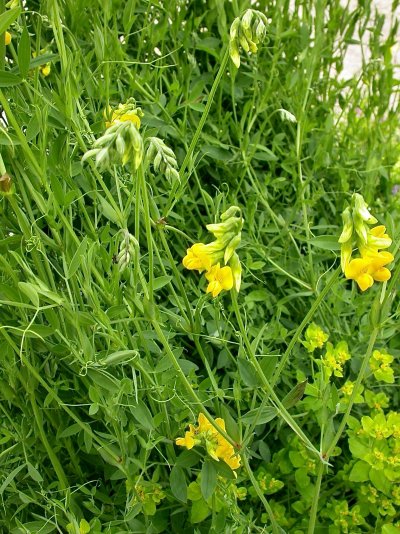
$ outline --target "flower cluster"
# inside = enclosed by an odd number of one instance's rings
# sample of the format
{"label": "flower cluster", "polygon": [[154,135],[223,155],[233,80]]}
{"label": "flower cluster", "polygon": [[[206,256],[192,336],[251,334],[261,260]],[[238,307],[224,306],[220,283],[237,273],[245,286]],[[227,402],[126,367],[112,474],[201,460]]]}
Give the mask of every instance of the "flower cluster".
{"label": "flower cluster", "polygon": [[134,169],[138,169],[143,157],[143,140],[137,128],[132,121],[117,121],[109,127],[104,134],[94,142],[93,148],[85,153],[82,159],[83,162],[90,157],[95,156],[96,160],[96,164],[99,168],[104,169],[110,165],[122,163],[122,165],[132,162]]}
{"label": "flower cluster", "polygon": [[311,323],[306,330],[305,335],[305,340],[301,342],[309,352],[314,352],[314,350],[318,348],[322,348],[324,344],[328,339],[329,335],[324,332],[321,327],[320,327],[314,323]]}
{"label": "flower cluster", "polygon": [[157,137],[151,137],[146,140],[149,144],[146,155],[146,160],[148,164],[152,163],[155,171],[159,171],[164,174],[168,181],[180,181],[180,177],[177,168],[178,166],[175,154],[172,149],[165,144],[163,140]]}
{"label": "flower cluster", "polygon": [[324,356],[321,361],[329,376],[333,375],[337,377],[343,377],[343,367],[346,361],[350,359],[350,354],[348,350],[348,344],[344,341],[340,341],[335,347],[328,341],[326,348],[326,352]]}
{"label": "flower cluster", "polygon": [[[377,219],[371,215],[363,198],[360,194],[355,193],[352,197],[351,206],[347,207],[342,214],[343,222],[343,230],[339,238],[341,246],[341,266],[346,278],[355,280],[361,290],[364,291],[373,285],[374,281],[387,281],[391,275],[390,271],[385,266],[391,263],[394,259],[392,254],[381,249],[388,248],[392,242],[384,226],[380,225],[370,228],[370,225],[377,223]],[[361,257],[352,259],[353,247],[357,247]]]}
{"label": "flower cluster", "polygon": [[[240,457],[236,455],[233,447],[211,424],[201,412],[198,417],[198,426],[189,425],[189,430],[185,432],[185,436],[181,438],[176,438],[176,444],[190,449],[197,445],[202,445],[206,447],[207,452],[214,460],[218,461],[221,459],[233,470],[240,468]],[[225,423],[223,419],[217,417],[216,423],[225,431]]]}
{"label": "flower cluster", "polygon": [[132,122],[139,130],[141,123],[141,117],[143,117],[143,113],[140,107],[136,107],[136,102],[134,98],[129,98],[126,103],[118,105],[118,108],[113,110],[110,106],[106,109],[104,113],[106,128],[108,128],[116,124],[123,122]]}
{"label": "flower cluster", "polygon": [[185,268],[201,272],[206,271],[205,276],[208,282],[207,293],[211,293],[214,298],[223,290],[229,290],[235,287],[236,291],[239,292],[241,283],[241,266],[239,258],[235,251],[241,240],[241,232],[243,224],[243,219],[240,215],[240,208],[232,206],[220,216],[222,222],[214,224],[210,224],[205,227],[213,234],[216,239],[212,242],[208,244],[198,243],[187,249],[187,253],[182,262]]}
{"label": "flower cluster", "polygon": [[394,357],[387,353],[376,350],[374,350],[372,355],[369,361],[369,365],[372,372],[374,376],[377,380],[381,380],[387,383],[394,383],[394,372],[391,366],[392,361],[393,363]]}
{"label": "flower cluster", "polygon": [[264,14],[256,10],[251,9],[247,9],[242,17],[237,17],[233,22],[230,29],[230,37],[229,50],[231,59],[238,69],[240,65],[240,60],[239,45],[247,52],[256,53],[258,49],[256,45],[264,40],[268,23],[267,19]]}

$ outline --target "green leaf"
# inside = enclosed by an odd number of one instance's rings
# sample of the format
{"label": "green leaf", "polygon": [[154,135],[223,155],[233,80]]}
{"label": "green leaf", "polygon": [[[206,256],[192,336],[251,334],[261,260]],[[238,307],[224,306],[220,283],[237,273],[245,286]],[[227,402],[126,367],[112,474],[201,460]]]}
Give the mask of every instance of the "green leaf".
{"label": "green leaf", "polygon": [[310,478],[307,473],[307,468],[300,468],[295,471],[295,478],[299,488],[303,489],[309,486],[310,484]]}
{"label": "green leaf", "polygon": [[169,283],[172,279],[172,276],[170,276],[164,275],[166,276],[161,276],[154,279],[154,290],[157,290],[163,287]]}
{"label": "green leaf", "polygon": [[188,500],[195,501],[202,499],[202,495],[200,486],[199,486],[198,482],[194,481],[189,484],[188,489],[187,496]]}
{"label": "green leaf", "polygon": [[237,363],[240,376],[245,385],[249,387],[253,387],[260,386],[261,384],[260,380],[251,362],[248,361],[243,358],[238,358]]}
{"label": "green leaf", "polygon": [[58,436],[58,438],[64,438],[72,436],[78,433],[82,430],[81,426],[77,423],[75,423],[73,424],[61,432]]}
{"label": "green leaf", "polygon": [[68,279],[72,277],[78,269],[79,268],[82,261],[83,256],[85,255],[88,241],[88,239],[86,235],[78,247],[75,253],[67,270],[66,277]]}
{"label": "green leaf", "polygon": [[366,462],[362,461],[357,461],[354,465],[349,475],[349,481],[356,482],[363,482],[368,480],[369,478],[369,472],[371,468]]}
{"label": "green leaf", "polygon": [[400,534],[400,527],[397,527],[392,524],[384,524],[382,528],[382,534]]}
{"label": "green leaf", "polygon": [[30,37],[26,26],[24,26],[19,43],[18,48],[18,64],[20,75],[25,79],[29,71],[31,56]]}
{"label": "green leaf", "polygon": [[150,431],[154,430],[153,418],[150,411],[144,403],[143,401],[139,401],[137,405],[131,408],[131,412],[133,416],[146,430]]}
{"label": "green leaf", "polygon": [[338,243],[338,237],[330,235],[322,235],[310,239],[309,242],[314,246],[325,250],[334,251],[340,251],[341,247],[340,243]]}
{"label": "green leaf", "polygon": [[0,35],[4,33],[9,27],[18,17],[20,15],[21,11],[20,7],[16,7],[14,8],[6,11],[0,15]]}
{"label": "green leaf", "polygon": [[175,462],[175,465],[185,468],[187,468],[192,467],[198,463],[200,458],[198,454],[197,455],[194,451],[188,450],[184,450],[177,458]]}
{"label": "green leaf", "polygon": [[0,71],[0,87],[5,87],[14,86],[19,84],[22,82],[22,78],[19,76],[10,72],[6,71]]}
{"label": "green leaf", "polygon": [[304,393],[305,389],[307,385],[307,380],[304,381],[298,384],[286,395],[282,401],[283,406],[287,409],[289,409],[295,405],[302,397]]}
{"label": "green leaf", "polygon": [[29,462],[27,462],[28,473],[31,478],[35,481],[40,483],[41,482],[44,480],[36,468]]}
{"label": "green leaf", "polygon": [[204,521],[211,512],[211,510],[208,505],[204,500],[205,499],[199,499],[201,500],[194,501],[192,505],[191,512],[191,522],[195,524]]}
{"label": "green leaf", "polygon": [[39,296],[34,285],[30,283],[26,282],[18,282],[18,286],[22,293],[24,293],[30,300],[34,306],[39,307]]}
{"label": "green leaf", "polygon": [[370,480],[377,489],[383,493],[390,495],[391,484],[384,474],[383,471],[376,469],[372,468],[369,473],[369,478]]}
{"label": "green leaf", "polygon": [[266,406],[266,407],[259,408],[251,410],[244,415],[241,419],[242,423],[249,425],[253,424],[258,425],[264,424],[274,419],[277,415],[277,411],[275,407]]}
{"label": "green leaf", "polygon": [[4,492],[4,491],[13,480],[16,476],[25,466],[25,464],[20,464],[22,465],[17,466],[6,478],[0,487],[0,494],[1,496]]}
{"label": "green leaf", "polygon": [[172,494],[181,502],[186,503],[187,501],[187,487],[186,478],[183,469],[180,467],[175,465],[172,469],[170,475],[170,485]]}
{"label": "green leaf", "polygon": [[213,463],[207,460],[203,464],[201,472],[201,491],[204,499],[207,500],[214,492],[216,487],[217,481],[217,472],[215,468]]}

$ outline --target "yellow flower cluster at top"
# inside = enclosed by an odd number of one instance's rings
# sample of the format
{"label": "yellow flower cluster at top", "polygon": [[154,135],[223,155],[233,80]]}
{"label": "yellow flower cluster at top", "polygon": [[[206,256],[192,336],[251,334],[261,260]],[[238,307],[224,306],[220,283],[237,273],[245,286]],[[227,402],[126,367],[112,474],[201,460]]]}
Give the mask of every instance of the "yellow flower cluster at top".
{"label": "yellow flower cluster at top", "polygon": [[241,232],[243,225],[243,219],[240,215],[240,208],[232,206],[220,216],[222,223],[210,224],[205,227],[213,234],[216,239],[212,242],[207,244],[201,243],[197,243],[187,249],[187,253],[182,262],[185,268],[201,272],[205,271],[205,276],[208,282],[207,293],[211,293],[213,297],[217,297],[222,290],[229,290],[235,287],[236,291],[239,292],[241,283],[241,274],[242,270],[239,258],[235,251],[241,240]]}
{"label": "yellow flower cluster at top", "polygon": [[141,123],[141,117],[143,117],[143,113],[140,107],[136,107],[136,102],[133,98],[129,98],[125,104],[119,103],[118,108],[113,110],[110,105],[105,111],[104,114],[106,121],[106,129],[118,123],[127,121],[132,122],[139,130]]}
{"label": "yellow flower cluster at top", "polygon": [[[341,266],[346,278],[355,280],[361,290],[365,291],[373,285],[374,281],[384,282],[390,279],[392,273],[385,267],[395,259],[391,253],[380,249],[387,249],[393,243],[384,226],[380,225],[370,228],[370,225],[378,223],[377,219],[371,215],[362,195],[355,193],[352,197],[351,206],[347,207],[342,214],[343,222],[343,230],[339,239],[341,246]],[[352,259],[353,247],[357,247],[361,257]]]}
{"label": "yellow flower cluster at top", "polygon": [[[176,445],[185,447],[190,450],[197,445],[204,445],[208,453],[215,461],[223,460],[233,470],[240,468],[240,457],[235,452],[233,447],[212,425],[207,419],[204,414],[200,413],[198,417],[198,426],[189,425],[189,431],[185,431],[185,437],[176,439]],[[224,420],[220,418],[216,418],[216,422],[225,432],[225,424]]]}

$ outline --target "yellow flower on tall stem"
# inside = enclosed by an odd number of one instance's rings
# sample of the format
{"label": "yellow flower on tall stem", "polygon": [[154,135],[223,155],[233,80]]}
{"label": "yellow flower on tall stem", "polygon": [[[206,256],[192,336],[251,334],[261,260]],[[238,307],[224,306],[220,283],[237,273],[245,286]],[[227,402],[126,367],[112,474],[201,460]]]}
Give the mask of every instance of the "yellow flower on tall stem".
{"label": "yellow flower on tall stem", "polygon": [[219,263],[213,266],[206,274],[206,278],[209,282],[206,292],[211,293],[214,298],[223,290],[228,290],[232,289],[234,280],[231,267],[225,266],[221,268]]}
{"label": "yellow flower on tall stem", "polygon": [[12,39],[11,35],[7,30],[5,33],[5,45],[9,45],[11,43],[11,39]]}
{"label": "yellow flower on tall stem", "polygon": [[391,275],[390,271],[384,266],[395,260],[392,254],[386,251],[381,251],[374,254],[370,254],[360,258],[355,258],[348,263],[345,269],[345,274],[346,278],[355,280],[362,291],[366,290],[373,285],[374,281],[378,281],[382,282],[390,279]]}

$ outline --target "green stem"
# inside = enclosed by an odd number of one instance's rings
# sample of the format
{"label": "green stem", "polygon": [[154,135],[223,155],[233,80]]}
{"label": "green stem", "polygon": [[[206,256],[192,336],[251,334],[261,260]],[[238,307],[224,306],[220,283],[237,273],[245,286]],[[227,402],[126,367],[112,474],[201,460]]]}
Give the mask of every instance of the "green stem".
{"label": "green stem", "polygon": [[310,309],[297,329],[288,346],[284,354],[281,359],[280,363],[271,379],[271,385],[273,388],[279,378],[284,367],[294,347],[298,341],[301,334],[306,325],[310,322],[314,314],[331,289],[338,277],[341,270],[339,266],[332,275],[328,282],[316,299],[312,305]]}
{"label": "green stem", "polygon": [[314,496],[310,512],[310,519],[308,529],[308,534],[312,534],[314,533],[317,514],[321,484],[322,480],[323,473],[325,466],[322,462],[319,464],[317,478],[315,485],[315,489]]}
{"label": "green stem", "polygon": [[259,498],[263,504],[271,522],[272,530],[273,534],[279,534],[280,530],[279,526],[276,521],[272,510],[269,504],[261,490],[257,481],[250,467],[247,457],[243,455],[242,458],[244,467],[246,470],[250,480]]}
{"label": "green stem", "polygon": [[191,159],[196,146],[209,113],[216,92],[226,68],[229,58],[229,47],[227,46],[224,54],[217,74],[210,91],[205,108],[194,135],[183,162],[179,171],[181,183],[177,192],[177,186],[174,186],[170,196],[170,205],[167,210],[165,216],[168,216],[174,206],[180,199],[183,193],[183,191],[188,181],[189,177],[185,180],[184,179],[185,172]]}
{"label": "green stem", "polygon": [[[367,350],[350,398],[346,411],[342,419],[338,429],[327,450],[321,452],[321,456],[325,461],[327,463],[332,452],[336,446],[347,424],[356,396],[360,391],[360,386],[365,376],[371,354],[379,331],[379,327],[375,327],[371,333]],[[308,534],[312,534],[314,531],[318,507],[319,497],[322,477],[323,475],[324,464],[321,463],[319,467],[317,482],[313,499],[312,507],[310,512],[310,516]]]}
{"label": "green stem", "polygon": [[68,480],[63,469],[61,464],[58,458],[55,454],[47,438],[43,425],[43,421],[40,413],[37,406],[34,392],[30,392],[30,399],[37,427],[43,444],[46,450],[50,460],[56,473],[60,483],[61,489],[65,490],[69,487]]}
{"label": "green stem", "polygon": [[194,403],[212,425],[233,447],[237,448],[237,443],[217,424],[212,416],[204,406],[204,402],[200,400],[200,399],[191,386],[186,376],[183,372],[176,357],[170,347],[167,339],[157,320],[152,320],[152,325],[165,349],[165,352],[168,357],[188,395]]}
{"label": "green stem", "polygon": [[142,165],[139,166],[138,173],[138,178],[140,182],[143,203],[144,213],[144,218],[148,251],[148,255],[149,271],[148,278],[149,300],[151,304],[153,302],[154,282],[154,265],[153,242],[152,230],[151,223],[148,193],[146,183]]}
{"label": "green stem", "polygon": [[298,436],[299,436],[310,451],[319,456],[319,453],[285,408],[274,391],[264,373],[255,355],[252,348],[238,307],[236,291],[232,288],[231,292],[233,307],[239,325],[239,329],[243,339],[247,352],[247,354],[255,369],[267,393],[271,398],[275,405],[279,414]]}

